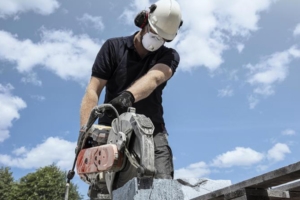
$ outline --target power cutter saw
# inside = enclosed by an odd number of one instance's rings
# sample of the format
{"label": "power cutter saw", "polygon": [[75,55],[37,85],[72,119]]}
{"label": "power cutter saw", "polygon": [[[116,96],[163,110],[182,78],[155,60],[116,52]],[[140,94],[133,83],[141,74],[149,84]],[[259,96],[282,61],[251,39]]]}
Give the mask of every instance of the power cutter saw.
{"label": "power cutter saw", "polygon": [[[75,174],[74,169],[76,164],[77,173],[83,181],[92,186],[105,183],[110,197],[112,196],[112,190],[122,187],[125,183],[135,177],[154,177],[155,173],[154,158],[154,145],[153,138],[154,126],[151,120],[144,115],[138,114],[135,112],[135,108],[130,107],[127,112],[119,115],[116,109],[110,104],[103,104],[93,108],[86,126],[86,131],[82,132],[79,137],[76,155],[73,165],[73,169],[69,171],[68,176],[65,200],[68,198],[68,184]],[[93,123],[109,109],[115,111],[116,117],[112,122],[111,126],[96,125]]]}

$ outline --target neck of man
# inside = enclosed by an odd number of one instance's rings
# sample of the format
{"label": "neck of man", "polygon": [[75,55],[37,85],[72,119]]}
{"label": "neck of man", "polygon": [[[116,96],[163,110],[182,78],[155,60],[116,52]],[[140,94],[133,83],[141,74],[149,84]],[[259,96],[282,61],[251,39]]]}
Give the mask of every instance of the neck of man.
{"label": "neck of man", "polygon": [[142,42],[142,38],[143,30],[141,30],[135,35],[134,40],[134,45],[135,49],[141,58],[143,58],[147,55],[149,51],[144,48]]}

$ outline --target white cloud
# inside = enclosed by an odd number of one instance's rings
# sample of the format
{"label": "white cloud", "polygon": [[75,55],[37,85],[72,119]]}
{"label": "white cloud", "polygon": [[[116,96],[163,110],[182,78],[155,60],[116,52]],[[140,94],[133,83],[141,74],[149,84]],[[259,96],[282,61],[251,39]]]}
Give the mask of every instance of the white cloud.
{"label": "white cloud", "polygon": [[14,88],[11,84],[4,85],[0,84],[0,112],[1,110],[0,119],[0,142],[2,142],[8,138],[9,138],[9,131],[8,129],[12,126],[12,122],[15,120],[20,118],[20,116],[19,111],[24,108],[26,108],[26,104],[20,97],[12,95],[11,92]]}
{"label": "white cloud", "polygon": [[221,97],[229,97],[233,96],[234,92],[233,91],[230,87],[231,86],[227,86],[226,88],[219,90],[218,91],[218,96]]}
{"label": "white cloud", "polygon": [[230,71],[229,74],[229,80],[238,81],[239,79],[238,74],[238,70],[235,69],[235,70]]}
{"label": "white cloud", "polygon": [[300,35],[300,23],[298,24],[297,24],[293,32],[293,35],[296,36]]}
{"label": "white cloud", "polygon": [[25,74],[25,76],[21,78],[21,82],[26,83],[32,83],[34,85],[38,86],[42,86],[42,81],[38,79],[38,78],[37,74],[32,72],[33,73],[29,73]]}
{"label": "white cloud", "polygon": [[259,162],[264,158],[264,155],[250,148],[238,147],[236,147],[235,150],[227,152],[217,156],[213,161],[212,164],[212,166],[222,168],[226,167],[239,166],[250,166]]}
{"label": "white cloud", "polygon": [[282,143],[278,143],[274,145],[268,152],[267,158],[272,161],[277,162],[283,160],[285,158],[285,154],[290,153],[291,153],[290,149],[289,149],[288,145]]}
{"label": "white cloud", "polygon": [[27,148],[23,146],[14,150],[13,151],[12,153],[17,156],[19,156],[24,154],[29,150],[25,149]]}
{"label": "white cloud", "polygon": [[285,158],[286,154],[291,153],[291,152],[287,144],[280,143],[276,143],[273,147],[268,150],[267,153],[262,153],[254,150],[250,148],[240,147],[236,147],[233,151],[228,151],[215,157],[209,165],[204,162],[200,162],[192,164],[187,167],[176,170],[174,174],[175,179],[178,178],[183,178],[191,180],[195,182],[200,178],[207,175],[211,173],[216,173],[217,170],[213,169],[210,169],[210,167],[217,168],[229,168],[234,169],[234,167],[244,167],[253,168],[253,164],[257,171],[264,171],[276,162],[282,161]]}
{"label": "white cloud", "polygon": [[282,135],[295,135],[296,133],[296,131],[291,129],[287,129],[283,131],[282,130]]}
{"label": "white cloud", "polygon": [[252,91],[256,94],[259,94],[265,96],[269,96],[275,93],[274,88],[272,85],[263,85],[261,86],[256,88]]}
{"label": "white cloud", "polygon": [[133,23],[133,20],[138,13],[143,10],[148,9],[148,7],[155,1],[151,1],[151,4],[149,0],[131,0],[129,7],[125,8],[123,12],[119,18],[120,19],[126,23],[130,25],[134,24]]}
{"label": "white cloud", "polygon": [[32,98],[39,101],[44,101],[46,98],[44,96],[40,95],[31,95],[31,99]]}
{"label": "white cloud", "polygon": [[259,99],[255,97],[252,95],[251,94],[248,98],[249,106],[250,109],[254,109],[259,102]]}
{"label": "white cloud", "polygon": [[19,72],[24,73],[32,72],[33,68],[42,67],[53,72],[63,79],[72,79],[82,83],[87,81],[89,79],[91,72],[91,67],[100,48],[99,42],[94,41],[86,35],[74,35],[71,31],[53,30],[47,30],[43,29],[41,36],[41,41],[37,43],[34,43],[30,40],[21,40],[9,33],[4,31],[0,31],[0,59],[6,60],[16,64],[16,67]]}
{"label": "white cloud", "polygon": [[[191,164],[188,166],[184,168],[181,168],[177,170],[175,170],[174,175],[174,179],[183,178],[188,179],[193,182],[194,182],[200,178],[205,176],[211,173],[206,163],[204,162],[199,162],[197,163]],[[193,180],[194,179],[196,180]]]}
{"label": "white cloud", "polygon": [[102,17],[100,16],[92,16],[86,13],[80,18],[78,18],[78,20],[88,26],[89,25],[90,25],[96,29],[100,31],[102,31],[104,29],[104,25],[102,19]]}
{"label": "white cloud", "polygon": [[21,147],[13,151],[14,156],[4,154],[0,154],[0,163],[6,166],[21,168],[27,169],[36,168],[42,167],[54,163],[58,166],[66,170],[71,168],[72,166],[75,155],[74,150],[77,142],[72,142],[68,141],[55,137],[50,137],[42,143],[31,149],[27,149],[26,147]]}
{"label": "white cloud", "polygon": [[[235,0],[222,1],[214,0],[192,0],[188,1],[184,0],[178,0],[182,10],[182,14],[184,23],[182,27],[174,41],[167,45],[177,48],[181,56],[181,61],[180,68],[184,70],[190,70],[198,67],[203,66],[211,70],[217,69],[224,62],[222,55],[225,50],[230,48],[230,44],[236,44],[240,38],[245,39],[253,32],[257,30],[261,12],[266,11],[275,0],[243,0],[245,1]],[[137,0],[132,0],[130,6],[126,8],[121,17],[126,19],[127,23],[133,24],[133,20],[137,13],[151,5],[148,0],[139,1]]]}
{"label": "white cloud", "polygon": [[245,46],[244,45],[244,44],[239,43],[239,45],[238,43],[236,47],[238,51],[240,54],[243,50]]}
{"label": "white cloud", "polygon": [[16,21],[20,19],[21,18],[17,15],[15,16],[14,16],[13,20]]}
{"label": "white cloud", "polygon": [[0,18],[4,18],[9,16],[13,16],[18,14],[30,11],[32,11],[36,13],[44,15],[48,15],[54,12],[59,6],[59,4],[57,0],[45,0],[41,1],[29,0],[1,0],[0,3]]}
{"label": "white cloud", "polygon": [[[247,81],[250,85],[254,87],[253,92],[254,93],[253,98],[258,99],[260,95],[266,97],[276,93],[274,88],[276,83],[279,83],[285,80],[288,75],[289,71],[289,64],[295,59],[300,57],[300,51],[297,47],[293,46],[292,47],[282,52],[278,52],[266,57],[262,59],[262,61],[254,65],[248,63],[245,67],[249,72]],[[250,107],[256,107],[251,105],[250,105]]]}
{"label": "white cloud", "polygon": [[67,9],[63,8],[62,11],[63,14],[68,14],[69,12]]}
{"label": "white cloud", "polygon": [[268,169],[269,167],[269,165],[259,165],[256,167],[257,171],[264,171]]}
{"label": "white cloud", "polygon": [[250,64],[249,63],[246,67],[250,72],[250,78],[249,76],[248,82],[253,85],[257,84],[270,85],[276,82],[280,82],[283,81],[286,77],[288,73],[288,64],[295,58],[299,58],[300,56],[300,50],[293,46],[289,49],[285,51],[272,54],[272,55],[265,58],[259,63],[254,65]]}

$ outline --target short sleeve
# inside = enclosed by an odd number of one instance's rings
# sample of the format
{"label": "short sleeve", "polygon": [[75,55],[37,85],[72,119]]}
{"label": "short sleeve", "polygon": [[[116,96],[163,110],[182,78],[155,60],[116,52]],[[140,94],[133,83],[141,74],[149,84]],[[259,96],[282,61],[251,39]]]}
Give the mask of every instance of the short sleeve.
{"label": "short sleeve", "polygon": [[171,48],[167,49],[169,50],[163,52],[162,56],[157,60],[157,63],[161,63],[166,65],[170,67],[172,71],[172,75],[173,74],[175,73],[180,61],[180,57],[177,51]]}
{"label": "short sleeve", "polygon": [[113,46],[109,40],[107,40],[102,46],[100,50],[97,55],[92,68],[92,76],[106,80],[110,79],[111,75],[112,77],[113,69],[113,63],[112,58],[114,53],[113,52]]}

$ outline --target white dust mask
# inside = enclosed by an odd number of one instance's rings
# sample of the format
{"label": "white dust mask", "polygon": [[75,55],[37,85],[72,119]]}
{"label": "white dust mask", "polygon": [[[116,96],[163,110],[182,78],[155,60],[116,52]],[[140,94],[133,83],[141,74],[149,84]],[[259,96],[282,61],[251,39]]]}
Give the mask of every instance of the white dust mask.
{"label": "white dust mask", "polygon": [[163,38],[162,38],[156,34],[153,33],[149,31],[143,36],[142,41],[142,43],[145,49],[147,49],[147,50],[152,52],[155,51],[161,47],[164,43],[165,42]]}

